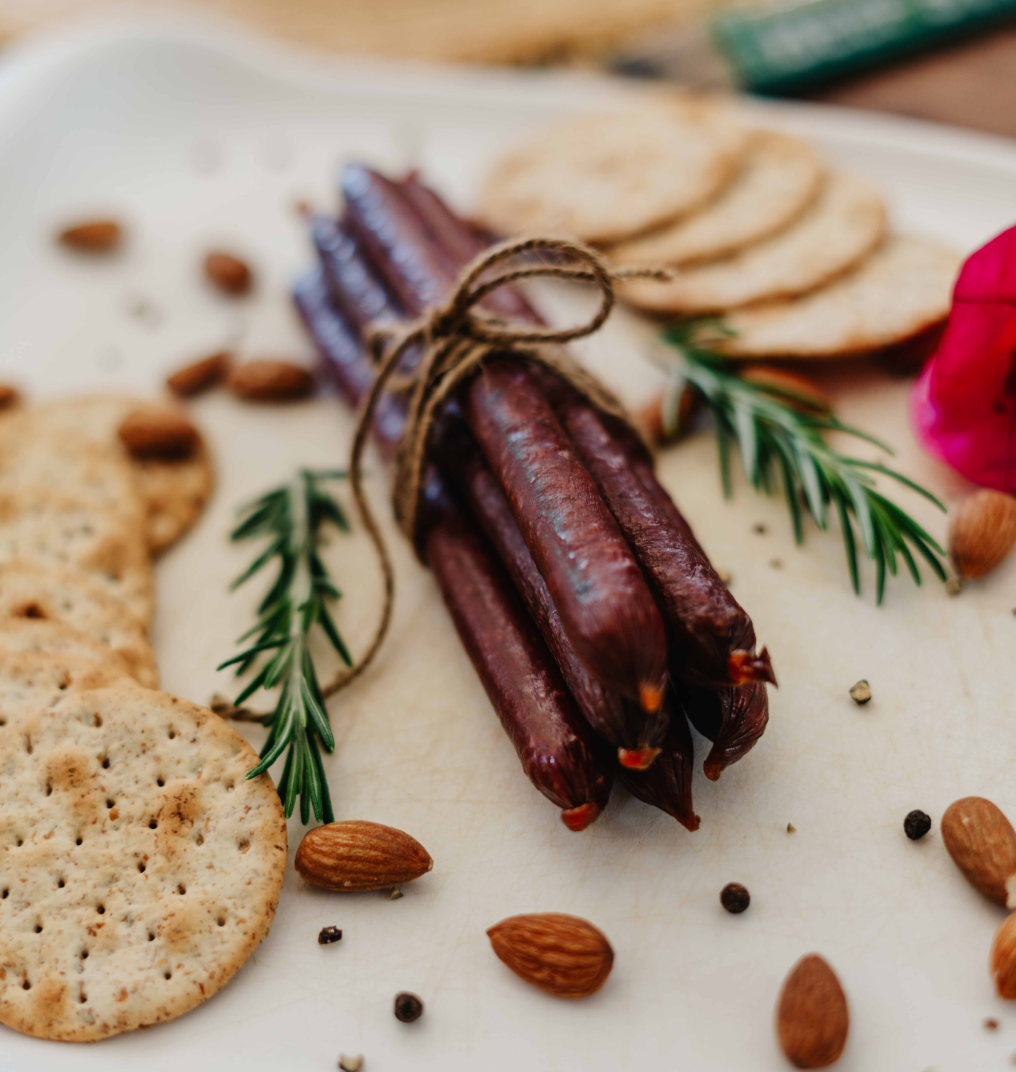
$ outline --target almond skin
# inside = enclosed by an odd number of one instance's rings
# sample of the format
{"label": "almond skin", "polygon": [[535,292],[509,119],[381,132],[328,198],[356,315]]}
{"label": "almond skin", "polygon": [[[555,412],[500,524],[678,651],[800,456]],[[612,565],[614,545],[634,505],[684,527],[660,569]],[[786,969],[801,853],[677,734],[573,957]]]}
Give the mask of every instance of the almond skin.
{"label": "almond skin", "polygon": [[994,936],[991,953],[991,970],[998,995],[1007,1000],[1016,1000],[1016,914],[1010,914],[999,927]]}
{"label": "almond skin", "polygon": [[600,989],[611,971],[614,955],[607,938],[594,926],[581,918],[557,913],[514,915],[489,928],[487,933],[495,953],[513,972],[532,985],[557,996],[570,999],[586,997]]}
{"label": "almond skin", "polygon": [[652,445],[675,441],[684,435],[699,406],[699,395],[690,385],[685,385],[678,402],[677,427],[675,432],[669,433],[664,429],[663,408],[666,397],[665,392],[660,392],[634,415],[635,421]]}
{"label": "almond skin", "polygon": [[303,837],[295,858],[295,870],[309,883],[329,890],[351,892],[382,889],[403,884],[419,877],[432,869],[433,861],[422,845],[409,835],[397,829],[368,821],[339,821],[310,830]]}
{"label": "almond skin", "polygon": [[766,365],[753,365],[742,369],[739,376],[746,381],[767,388],[771,388],[782,400],[792,407],[806,411],[829,412],[832,407],[830,398],[817,383],[801,374]]}
{"label": "almond skin", "polygon": [[996,568],[1009,554],[1016,545],[1016,498],[995,490],[983,489],[970,496],[960,504],[953,518],[950,539],[952,557],[958,573],[963,579],[976,579],[984,576]]}
{"label": "almond skin", "polygon": [[204,262],[204,270],[207,279],[221,291],[232,296],[238,296],[246,293],[251,289],[253,282],[253,274],[246,262],[231,254],[221,251],[212,251],[206,255]]}
{"label": "almond skin", "polygon": [[59,232],[58,239],[64,245],[79,252],[96,253],[109,252],[117,248],[123,238],[123,229],[119,223],[110,219],[96,219],[81,222],[66,228]]}
{"label": "almond skin", "polygon": [[167,407],[152,406],[133,411],[121,423],[118,429],[119,439],[134,458],[180,459],[191,456],[199,444],[200,438],[196,428],[182,415]]}
{"label": "almond skin", "polygon": [[794,966],[784,983],[777,1007],[777,1032],[783,1052],[791,1063],[802,1069],[824,1068],[838,1060],[846,1044],[849,1026],[849,1015],[846,997],[834,972],[825,960],[817,954],[808,954]]}
{"label": "almond skin", "polygon": [[1003,907],[1016,908],[1016,832],[1004,814],[989,800],[978,797],[968,797],[956,801],[944,812],[940,825],[943,841],[951,857],[968,881],[983,895]]}
{"label": "almond skin", "polygon": [[275,360],[256,360],[234,367],[228,377],[228,388],[238,397],[247,401],[264,402],[285,402],[298,400],[307,397],[313,392],[315,384],[313,375],[306,368],[293,363]]}
{"label": "almond skin", "polygon": [[167,378],[167,387],[179,397],[192,397],[207,390],[222,381],[228,372],[232,359],[231,352],[221,351],[182,367]]}

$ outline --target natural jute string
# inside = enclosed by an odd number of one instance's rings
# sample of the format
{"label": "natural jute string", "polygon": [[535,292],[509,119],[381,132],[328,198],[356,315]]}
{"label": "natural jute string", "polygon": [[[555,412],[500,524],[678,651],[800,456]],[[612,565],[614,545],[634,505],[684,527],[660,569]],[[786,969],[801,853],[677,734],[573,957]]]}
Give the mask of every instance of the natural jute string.
{"label": "natural jute string", "polygon": [[[561,349],[562,344],[593,334],[604,324],[615,303],[614,282],[632,278],[671,279],[673,274],[666,270],[611,268],[594,249],[571,239],[548,237],[506,241],[489,248],[464,267],[446,300],[406,324],[371,324],[367,336],[377,361],[377,375],[359,407],[349,462],[349,478],[356,511],[376,551],[384,580],[384,597],[381,617],[367,650],[322,690],[327,698],[345,687],[369,666],[381,646],[391,622],[396,582],[389,552],[364,489],[362,461],[378,402],[386,390],[408,390],[406,423],[397,447],[393,494],[395,517],[406,536],[415,541],[419,500],[430,435],[443,403],[492,353],[512,353],[550,369],[601,410],[629,424],[630,420],[619,400]],[[596,312],[587,322],[567,329],[542,328],[529,323],[507,322],[481,312],[477,306],[499,288],[537,277],[595,284],[601,297]],[[510,262],[532,253],[547,256],[553,261],[510,268]],[[423,354],[409,373],[398,371],[405,355],[416,346]]]}

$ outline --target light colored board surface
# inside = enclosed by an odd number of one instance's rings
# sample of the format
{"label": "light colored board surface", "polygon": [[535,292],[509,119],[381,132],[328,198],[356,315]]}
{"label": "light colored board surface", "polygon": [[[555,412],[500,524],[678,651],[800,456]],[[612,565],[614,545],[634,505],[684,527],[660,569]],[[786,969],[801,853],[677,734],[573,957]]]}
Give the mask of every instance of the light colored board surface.
{"label": "light colored board surface", "polygon": [[[1016,817],[1016,617],[1016,562],[952,600],[936,585],[891,584],[884,608],[851,595],[838,536],[809,532],[805,548],[795,549],[783,506],[739,486],[733,504],[720,498],[713,444],[704,434],[663,455],[660,472],[772,651],[781,684],[763,742],[715,785],[696,775],[697,834],[618,792],[607,814],[583,835],[570,834],[523,776],[427,577],[403,543],[394,543],[400,590],[394,630],[374,670],[331,708],[339,749],[326,763],[339,816],[392,823],[420,839],[436,867],[394,903],[383,894],[339,896],[307,888],[289,871],[273,932],[224,992],[175,1023],[86,1048],[49,1044],[2,1032],[0,1067],[16,1070],[334,1069],[339,1053],[365,1053],[368,1072],[392,1070],[773,1070],[783,1070],[771,1018],[781,978],[800,954],[819,949],[838,970],[854,1019],[842,1072],[1003,1068],[1016,1047],[1016,1012],[993,998],[985,961],[999,913],[966,886],[942,850],[937,821],[951,799],[980,792]],[[153,391],[177,363],[236,339],[253,354],[312,354],[287,305],[286,285],[311,256],[291,203],[300,196],[330,205],[336,164],[354,153],[385,167],[416,163],[464,208],[493,149],[554,112],[612,102],[622,91],[603,81],[323,66],[251,45],[176,34],[110,33],[15,54],[0,71],[0,372],[40,398],[84,390]],[[224,587],[250,553],[225,542],[234,507],[300,465],[342,462],[352,421],[332,398],[276,410],[248,408],[214,394],[193,407],[216,456],[220,480],[208,510],[193,532],[159,562],[155,638],[166,690],[201,702],[231,683],[213,670],[247,622],[257,591],[228,596]],[[1016,217],[1016,147],[986,138],[812,107],[747,104],[762,121],[814,138],[827,158],[877,182],[898,225],[970,248]],[[493,957],[483,930],[507,914],[559,910],[587,917],[609,935],[617,956],[609,983],[589,1002],[565,1004],[524,986]],[[905,424],[905,383],[866,369],[825,371],[843,415],[895,443],[901,468],[953,500],[966,488],[916,449]],[[584,347],[590,363],[637,402],[654,380],[640,358],[652,334],[629,313]],[[101,206],[129,219],[133,237],[122,259],[103,264],[72,259],[48,241],[55,224]],[[354,645],[373,619],[377,594],[369,548],[359,538],[336,540],[328,554],[346,594],[338,619]],[[228,305],[202,287],[197,258],[211,244],[230,244],[250,256],[261,276],[256,299]],[[418,991],[428,1008],[417,1025],[399,1025],[390,1008],[399,989]],[[731,879],[749,885],[753,905],[739,918],[722,912],[717,893]],[[915,806],[932,813],[936,827],[919,845],[904,839],[901,820]],[[870,679],[875,699],[861,710],[846,695],[856,678]],[[315,935],[326,923],[343,927],[342,942],[319,948]],[[158,310],[157,323],[126,312],[138,295]],[[938,536],[945,526],[933,510],[906,499]],[[1000,1018],[998,1033],[983,1030],[984,1016]]]}

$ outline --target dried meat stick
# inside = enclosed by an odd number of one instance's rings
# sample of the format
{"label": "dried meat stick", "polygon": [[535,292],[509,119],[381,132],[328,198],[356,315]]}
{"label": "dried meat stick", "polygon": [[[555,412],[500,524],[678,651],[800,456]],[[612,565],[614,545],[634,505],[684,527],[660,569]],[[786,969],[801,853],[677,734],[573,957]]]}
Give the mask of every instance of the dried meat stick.
{"label": "dried meat stick", "polygon": [[459,421],[442,436],[439,451],[442,468],[450,473],[463,500],[484,531],[501,560],[562,672],[563,677],[586,719],[595,731],[617,749],[618,760],[622,767],[640,770],[648,767],[658,754],[667,729],[670,714],[664,704],[651,719],[636,704],[603,687],[578,658],[565,634],[549,590],[532,557],[517,525],[501,486],[483,461],[475,442]]}
{"label": "dried meat stick", "polygon": [[692,797],[693,743],[686,719],[679,707],[674,713],[660,755],[650,768],[643,771],[621,769],[621,781],[635,797],[668,813],[691,832],[699,828],[700,820],[693,810]]}
{"label": "dried meat stick", "polygon": [[744,686],[713,689],[691,685],[681,686],[681,704],[688,719],[698,732],[714,743],[704,763],[705,775],[712,780],[717,780],[724,769],[741,758],[752,749],[765,730],[769,716],[768,697],[765,685],[760,682],[753,682]]}
{"label": "dried meat stick", "polygon": [[683,680],[710,685],[740,684],[756,679],[775,681],[766,651],[755,654],[756,640],[752,622],[720,579],[676,508],[671,513],[644,483],[602,415],[567,389],[558,392],[557,411],[578,452],[612,510],[620,528],[652,582],[666,622],[676,669]]}
{"label": "dried meat stick", "polygon": [[[582,465],[535,378],[518,359],[491,360],[464,389],[462,403],[466,419],[507,496],[518,525],[550,591],[571,644],[588,669],[605,685],[639,702],[650,713],[661,705],[666,678],[666,641],[662,620],[641,571],[586,468]],[[344,168],[342,185],[350,228],[407,310],[415,314],[440,300],[450,287],[447,260],[434,254],[427,235],[395,184],[359,165]]]}
{"label": "dried meat stick", "polygon": [[528,617],[501,566],[494,559],[471,522],[462,514],[447,510],[426,536],[425,553],[465,648],[531,782],[561,810],[562,821],[572,830],[583,830],[601,813],[609,797],[610,777],[598,756],[596,740],[566,687],[558,669]]}
{"label": "dried meat stick", "polygon": [[[431,466],[426,483],[426,506],[420,515],[426,519],[425,556],[437,576],[463,642],[533,785],[562,809],[562,819],[571,830],[581,830],[594,821],[606,803],[613,773],[560,677],[559,670],[501,574],[499,567],[444,491],[438,473]],[[345,398],[354,406],[370,382],[373,372],[352,329],[332,305],[320,270],[302,278],[294,290],[295,304],[324,361],[330,367]],[[397,441],[403,416],[398,407],[388,411],[384,423],[375,422],[375,433],[383,452],[390,454]]]}
{"label": "dried meat stick", "polygon": [[[689,680],[701,683],[736,684],[754,680],[776,682],[767,652],[755,653],[756,638],[751,620],[722,583],[669,494],[659,485],[643,446],[624,430],[609,428],[599,412],[576,394],[563,391],[544,373],[542,386],[558,407],[560,417],[645,572],[652,578],[672,641],[684,657],[676,661],[676,669]],[[411,176],[400,188],[417,213],[422,226],[459,268],[486,247],[482,237],[448,208],[439,196]],[[518,319],[540,321],[540,317],[519,292],[503,288],[489,297],[502,313]]]}

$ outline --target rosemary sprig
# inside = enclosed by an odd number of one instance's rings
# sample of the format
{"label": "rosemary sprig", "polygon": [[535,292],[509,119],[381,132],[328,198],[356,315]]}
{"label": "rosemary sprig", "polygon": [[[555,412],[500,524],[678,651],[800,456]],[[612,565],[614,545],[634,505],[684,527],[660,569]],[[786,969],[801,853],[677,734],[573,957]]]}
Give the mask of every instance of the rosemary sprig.
{"label": "rosemary sprig", "polygon": [[892,449],[871,435],[840,422],[831,412],[815,407],[814,402],[787,389],[742,379],[721,355],[697,343],[704,326],[700,320],[667,329],[662,337],[675,350],[675,360],[667,365],[670,381],[663,408],[664,430],[675,433],[680,396],[689,383],[710,408],[714,420],[724,494],[732,495],[730,456],[737,449],[750,484],[771,494],[782,483],[797,543],[804,541],[802,505],[821,530],[826,530],[831,511],[838,516],[854,591],[860,593],[858,542],[876,567],[876,602],[882,603],[887,573],[895,576],[901,559],[917,585],[922,582],[913,551],[924,558],[942,582],[947,578],[939,557],[945,552],[917,521],[876,489],[871,473],[880,473],[914,490],[945,511],[945,507],[932,493],[887,466],[843,455],[824,442],[827,431],[843,432],[873,444],[892,455]]}
{"label": "rosemary sprig", "polygon": [[248,780],[264,772],[286,751],[286,758],[278,789],[287,817],[292,814],[299,795],[301,819],[307,824],[311,810],[318,821],[331,822],[334,816],[320,753],[334,751],[334,737],[308,643],[312,630],[318,626],[348,667],[352,660],[328,607],[341,596],[319,555],[323,527],[329,523],[347,532],[350,525],[337,502],[322,486],[326,480],[344,477],[344,472],[300,470],[289,484],[272,490],[241,509],[241,519],[230,535],[233,542],[266,537],[269,542],[231,586],[233,591],[276,560],[279,571],[257,609],[257,622],[237,640],[246,648],[220,665],[219,669],[234,665],[238,677],[246,673],[265,655],[269,655],[233,703],[238,708],[258,690],[281,687],[274,710],[264,720],[270,731],[260,754],[260,762],[247,773]]}

